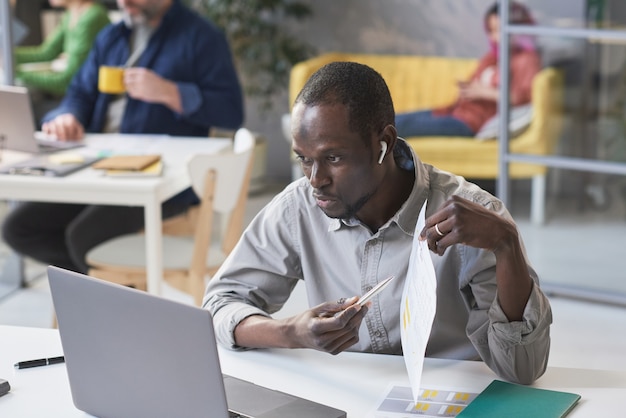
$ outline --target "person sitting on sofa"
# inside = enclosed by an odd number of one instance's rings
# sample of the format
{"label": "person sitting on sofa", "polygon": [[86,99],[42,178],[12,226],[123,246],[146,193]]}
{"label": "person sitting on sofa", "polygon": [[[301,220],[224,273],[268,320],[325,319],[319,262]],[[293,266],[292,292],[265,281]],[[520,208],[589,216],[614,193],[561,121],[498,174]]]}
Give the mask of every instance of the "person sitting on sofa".
{"label": "person sitting on sofa", "polygon": [[[396,115],[396,127],[400,136],[404,137],[427,136],[461,136],[474,137],[484,125],[496,115],[497,111],[499,77],[498,60],[499,29],[500,25],[498,4],[496,3],[487,10],[484,19],[484,25],[489,38],[490,49],[480,60],[476,69],[468,81],[459,81],[459,96],[454,103],[444,108],[421,110]],[[541,61],[530,36],[511,36],[510,79],[510,101],[512,107],[528,104],[531,100],[532,80],[541,68]],[[511,24],[533,24],[534,21],[526,7],[516,2],[511,2],[510,20]]]}

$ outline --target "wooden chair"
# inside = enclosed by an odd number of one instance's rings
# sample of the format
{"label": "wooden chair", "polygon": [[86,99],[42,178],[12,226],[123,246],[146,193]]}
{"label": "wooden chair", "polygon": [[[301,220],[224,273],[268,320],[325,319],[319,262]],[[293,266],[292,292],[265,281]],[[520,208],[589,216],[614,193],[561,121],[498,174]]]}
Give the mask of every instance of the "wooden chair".
{"label": "wooden chair", "polygon": [[[180,235],[184,236],[193,235],[195,230],[199,211],[199,206],[192,206],[185,212],[179,215],[163,220],[162,225],[162,231],[164,235]],[[209,138],[227,138],[234,141],[234,138],[236,131],[212,127],[209,132]]]}
{"label": "wooden chair", "polygon": [[[205,288],[205,276],[214,274],[235,245],[241,234],[253,160],[254,136],[246,129],[241,129],[236,132],[232,150],[224,153],[208,155],[196,155],[189,160],[188,169],[194,191],[200,196],[201,202],[197,210],[194,236],[184,236],[163,235],[163,248],[164,279],[173,286],[192,295],[196,304],[201,304]],[[91,267],[89,275],[113,282],[146,290],[145,258],[145,236],[140,233],[116,237],[93,248],[87,255],[87,262]],[[219,215],[224,226],[219,242],[213,242],[214,213]]]}

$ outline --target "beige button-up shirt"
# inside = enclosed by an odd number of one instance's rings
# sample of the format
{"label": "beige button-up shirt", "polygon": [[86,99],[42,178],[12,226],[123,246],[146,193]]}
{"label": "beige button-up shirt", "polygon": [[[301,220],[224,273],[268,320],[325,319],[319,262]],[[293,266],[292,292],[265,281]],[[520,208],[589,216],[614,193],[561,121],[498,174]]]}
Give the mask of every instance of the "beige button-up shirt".
{"label": "beige button-up shirt", "polygon": [[[309,182],[306,178],[295,181],[273,199],[254,219],[231,254],[208,286],[203,305],[213,313],[218,342],[235,350],[234,330],[238,323],[250,315],[269,315],[280,309],[299,280],[304,281],[310,307],[326,302],[362,294],[389,275],[395,275],[396,279],[374,299],[360,329],[359,342],[349,349],[353,351],[395,354],[402,354],[400,331],[400,302],[419,211],[427,199],[427,217],[436,211],[450,195],[457,195],[478,203],[510,219],[510,214],[499,200],[464,179],[422,163],[403,141],[399,141],[393,155],[401,167],[414,170],[416,179],[412,193],[398,212],[374,234],[356,219],[329,219],[316,205]],[[549,326],[552,320],[549,302],[538,286],[536,273],[530,269],[535,284],[525,310],[523,321],[509,323],[496,298],[495,255],[491,252],[462,245],[454,245],[441,256],[431,253],[437,277],[437,310],[426,352],[427,356],[460,359],[482,359],[501,377],[509,380],[528,383],[541,376],[546,367],[550,345]]]}

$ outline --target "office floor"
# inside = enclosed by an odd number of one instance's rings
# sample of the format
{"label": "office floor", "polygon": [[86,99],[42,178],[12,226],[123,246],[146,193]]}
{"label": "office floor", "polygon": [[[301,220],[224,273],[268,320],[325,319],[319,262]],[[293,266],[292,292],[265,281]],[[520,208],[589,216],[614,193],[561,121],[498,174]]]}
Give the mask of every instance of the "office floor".
{"label": "office floor", "polygon": [[[577,367],[626,370],[626,327],[626,308],[610,304],[591,302],[555,296],[550,296],[553,312],[552,341],[550,365],[560,367]],[[43,266],[33,262],[27,262],[26,270],[28,286],[0,300],[0,324],[39,327],[49,327],[52,323],[52,305]],[[552,220],[548,223],[550,234],[541,236],[540,232],[545,229],[532,226],[525,218],[526,209],[521,207],[518,222],[528,248],[532,249],[539,240],[569,240],[569,236],[564,237],[558,234],[569,230],[571,223],[580,223],[580,216],[601,216],[606,219],[607,213],[600,215],[594,212],[577,213],[570,221]],[[535,258],[541,259],[541,271],[551,272],[555,264],[561,269],[572,269],[570,276],[577,276],[579,268],[571,263],[563,263],[562,259],[572,255],[559,252],[560,245],[554,245],[549,257],[529,250],[531,261]],[[252,195],[249,200],[247,215],[248,220],[268,201],[279,188],[270,186],[264,193]],[[305,303],[302,289],[297,289],[296,294],[284,309],[283,312],[295,312]],[[595,233],[593,229],[586,232],[587,244],[592,245],[595,239],[602,239],[606,246],[607,239],[613,234],[606,234],[606,229],[600,228]],[[192,302],[188,297],[167,286],[164,289],[164,296],[186,302]],[[7,252],[0,243],[0,261]],[[552,212],[558,210],[562,215],[563,208],[551,207]],[[623,274],[623,267],[616,273]],[[622,217],[620,228],[625,224]],[[546,262],[548,258],[555,263]],[[565,206],[571,208],[571,202]],[[621,246],[621,252],[626,246]],[[516,211],[512,211],[517,218]]]}

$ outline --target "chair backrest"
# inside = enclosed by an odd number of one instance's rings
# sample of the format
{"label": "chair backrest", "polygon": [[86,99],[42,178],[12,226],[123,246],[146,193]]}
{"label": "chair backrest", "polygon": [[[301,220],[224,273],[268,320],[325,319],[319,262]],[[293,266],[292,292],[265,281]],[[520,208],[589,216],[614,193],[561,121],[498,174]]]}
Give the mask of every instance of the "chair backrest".
{"label": "chair backrest", "polygon": [[205,188],[206,173],[213,169],[217,175],[213,200],[213,210],[219,213],[227,213],[233,210],[238,200],[252,157],[255,141],[253,134],[245,128],[241,128],[236,132],[232,149],[218,154],[198,154],[191,157],[187,166],[193,189],[198,196],[202,196]]}
{"label": "chair backrest", "polygon": [[[194,286],[202,286],[204,275],[206,271],[208,254],[212,232],[213,216],[215,212],[226,217],[228,221],[226,228],[222,235],[222,249],[225,254],[230,253],[240,236],[243,226],[243,220],[250,180],[253,158],[255,139],[254,135],[243,127],[236,132],[232,149],[223,153],[206,155],[200,154],[193,156],[188,163],[188,170],[194,191],[202,198],[194,238],[194,251],[190,268],[190,274]],[[198,294],[200,288],[191,291]]]}

